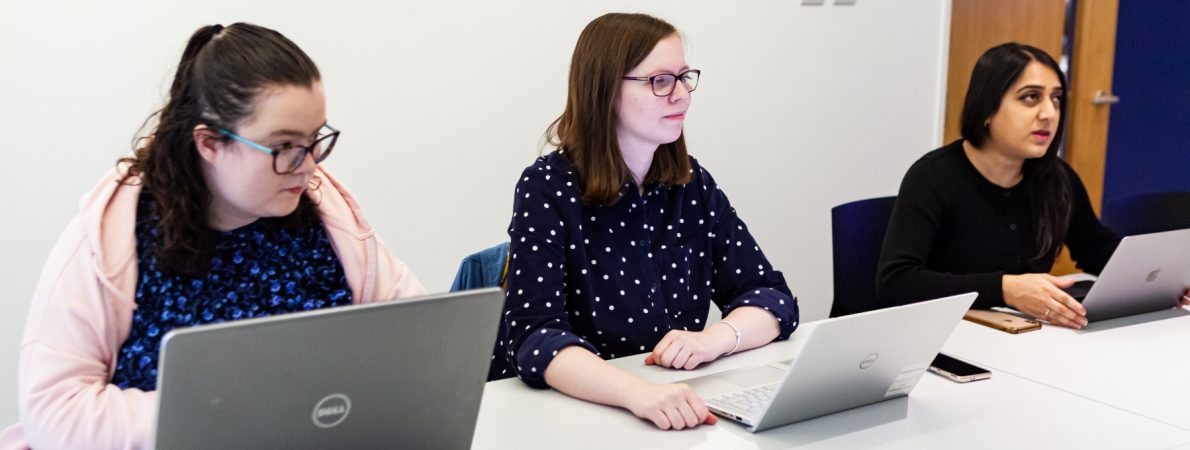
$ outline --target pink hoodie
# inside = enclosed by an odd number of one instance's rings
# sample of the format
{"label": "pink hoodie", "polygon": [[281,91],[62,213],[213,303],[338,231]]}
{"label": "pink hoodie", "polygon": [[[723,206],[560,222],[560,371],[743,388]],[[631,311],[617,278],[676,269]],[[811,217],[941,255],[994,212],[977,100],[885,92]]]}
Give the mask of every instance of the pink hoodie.
{"label": "pink hoodie", "polygon": [[[138,278],[134,228],[140,185],[119,184],[120,171],[113,169],[81,201],[81,211],[68,225],[49,256],[36,287],[21,345],[19,368],[18,399],[21,421],[0,433],[0,449],[49,448],[113,448],[142,449],[154,447],[158,393],[122,388],[110,384],[119,350],[130,331],[135,304],[134,295]],[[319,213],[345,273],[355,303],[367,303],[422,295],[426,291],[407,266],[395,258],[372,230],[351,194],[330,174],[320,169],[321,187],[311,195],[318,203]]]}

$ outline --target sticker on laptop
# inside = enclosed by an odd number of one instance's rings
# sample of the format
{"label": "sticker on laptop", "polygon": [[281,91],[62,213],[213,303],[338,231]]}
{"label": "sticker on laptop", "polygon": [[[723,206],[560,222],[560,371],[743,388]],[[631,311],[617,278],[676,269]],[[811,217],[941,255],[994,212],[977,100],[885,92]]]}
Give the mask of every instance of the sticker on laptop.
{"label": "sticker on laptop", "polygon": [[909,365],[902,369],[894,379],[884,395],[885,398],[894,396],[907,395],[913,388],[922,375],[927,371],[928,364]]}

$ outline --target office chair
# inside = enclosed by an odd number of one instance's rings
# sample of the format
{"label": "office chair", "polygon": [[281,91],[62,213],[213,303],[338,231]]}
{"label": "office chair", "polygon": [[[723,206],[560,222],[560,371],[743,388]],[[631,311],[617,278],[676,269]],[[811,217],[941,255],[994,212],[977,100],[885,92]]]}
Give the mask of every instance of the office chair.
{"label": "office chair", "polygon": [[[505,242],[464,257],[450,289],[451,293],[462,290],[492,287],[504,287],[508,267],[509,251],[510,242]],[[507,333],[502,323],[498,328],[496,339],[493,343],[492,357],[489,368],[488,381],[513,377],[513,372],[501,350],[501,343],[507,339]],[[492,320],[501,321],[502,317],[493,317]]]}
{"label": "office chair", "polygon": [[1184,192],[1164,192],[1140,194],[1113,198],[1105,202],[1102,212],[1102,217],[1105,224],[1121,237],[1131,235],[1152,233],[1186,228],[1190,228],[1190,191]]}
{"label": "office chair", "polygon": [[896,197],[892,196],[855,201],[837,206],[831,209],[834,299],[829,317],[835,317],[878,309],[879,305],[876,296],[876,279],[879,259],[883,241]]}
{"label": "office chair", "polygon": [[504,242],[467,256],[463,260],[453,281],[450,292],[491,287],[503,287],[505,277],[507,271],[510,242]]}

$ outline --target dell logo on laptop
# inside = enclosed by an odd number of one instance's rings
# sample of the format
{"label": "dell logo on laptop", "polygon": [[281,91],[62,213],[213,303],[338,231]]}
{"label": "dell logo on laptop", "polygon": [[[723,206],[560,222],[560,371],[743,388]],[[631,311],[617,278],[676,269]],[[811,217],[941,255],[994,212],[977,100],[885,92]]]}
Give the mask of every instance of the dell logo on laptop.
{"label": "dell logo on laptop", "polygon": [[1156,280],[1161,270],[1161,268],[1156,268],[1158,269],[1154,270],[1148,274],[1146,278],[1146,282],[1152,282]]}
{"label": "dell logo on laptop", "polygon": [[312,419],[315,425],[321,428],[330,428],[339,424],[345,420],[351,409],[351,403],[349,398],[343,394],[336,393],[326,396],[315,405],[312,415]]}
{"label": "dell logo on laptop", "polygon": [[868,355],[863,359],[859,365],[860,370],[866,369],[873,365],[879,358],[879,353],[873,353]]}

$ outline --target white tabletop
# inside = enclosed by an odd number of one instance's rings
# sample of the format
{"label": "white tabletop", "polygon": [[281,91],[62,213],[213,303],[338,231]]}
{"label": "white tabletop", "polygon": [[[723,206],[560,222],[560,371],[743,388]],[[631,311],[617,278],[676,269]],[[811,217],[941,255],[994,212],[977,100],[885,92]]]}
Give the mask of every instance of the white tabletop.
{"label": "white tabletop", "polygon": [[1014,335],[963,321],[944,347],[943,352],[997,371],[1014,375],[1185,429],[1190,430],[1190,327],[1190,311],[1179,308],[1094,323],[1080,331],[1046,325],[1041,330]]}
{"label": "white tabletop", "polygon": [[[472,448],[717,448],[848,448],[871,447],[898,448],[1001,448],[1008,446],[1035,448],[1167,448],[1190,443],[1189,431],[1000,371],[987,380],[960,385],[927,373],[909,397],[892,400],[754,434],[748,432],[740,425],[722,418],[717,425],[681,431],[661,431],[621,409],[587,403],[550,390],[533,390],[515,378],[486,384]],[[643,354],[614,360],[613,364],[652,382],[671,382],[792,357],[802,342],[796,338],[730,357],[694,371],[676,371],[643,365]]]}

